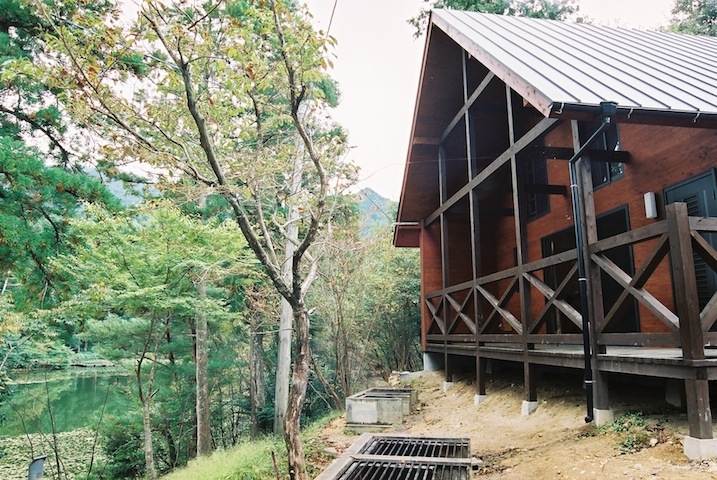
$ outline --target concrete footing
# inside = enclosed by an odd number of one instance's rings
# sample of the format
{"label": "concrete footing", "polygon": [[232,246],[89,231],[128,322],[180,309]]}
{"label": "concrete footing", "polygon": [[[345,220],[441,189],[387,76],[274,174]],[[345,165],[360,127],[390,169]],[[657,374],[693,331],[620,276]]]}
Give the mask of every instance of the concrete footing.
{"label": "concrete footing", "polygon": [[453,382],[443,382],[443,392],[447,392],[453,385]]}
{"label": "concrete footing", "polygon": [[685,436],[683,444],[684,448],[683,450],[685,455],[692,461],[699,461],[717,458],[717,439],[699,439],[689,436]]}
{"label": "concrete footing", "polygon": [[539,403],[536,401],[523,401],[522,404],[521,411],[521,415],[524,416],[528,416],[535,411],[538,407]]}
{"label": "concrete footing", "polygon": [[599,427],[610,423],[614,421],[614,414],[613,410],[593,409],[593,421],[595,426]]}
{"label": "concrete footing", "polygon": [[684,385],[684,381],[673,379],[667,379],[666,386],[665,397],[665,401],[669,404],[678,408],[682,408],[684,404],[683,397],[685,396]]}
{"label": "concrete footing", "polygon": [[429,372],[437,371],[444,368],[444,362],[443,355],[441,354],[427,352],[423,352],[423,361],[424,371]]}
{"label": "concrete footing", "polygon": [[485,395],[481,395],[477,394],[474,397],[474,405],[477,406],[481,404],[487,400],[489,396]]}

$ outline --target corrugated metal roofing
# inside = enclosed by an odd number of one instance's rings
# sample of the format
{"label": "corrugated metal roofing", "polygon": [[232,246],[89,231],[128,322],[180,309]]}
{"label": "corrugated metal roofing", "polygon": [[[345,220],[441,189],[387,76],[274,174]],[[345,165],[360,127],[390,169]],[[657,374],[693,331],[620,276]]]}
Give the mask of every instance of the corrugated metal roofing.
{"label": "corrugated metal roofing", "polygon": [[433,11],[432,23],[445,32],[467,51],[494,71],[496,75],[527,99],[546,116],[552,116],[564,106],[593,106],[605,101],[616,102],[621,107],[638,111],[687,114],[717,114],[717,38],[569,23],[557,21],[439,9]]}

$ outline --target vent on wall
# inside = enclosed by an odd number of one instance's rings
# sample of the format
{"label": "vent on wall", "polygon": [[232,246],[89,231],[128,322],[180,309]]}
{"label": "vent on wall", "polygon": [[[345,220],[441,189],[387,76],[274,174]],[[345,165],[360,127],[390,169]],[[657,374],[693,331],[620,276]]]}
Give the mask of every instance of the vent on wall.
{"label": "vent on wall", "polygon": [[469,480],[472,463],[470,457],[470,442],[469,438],[431,437],[385,434],[364,434],[338,459],[315,480],[351,480],[355,479],[376,480]]}

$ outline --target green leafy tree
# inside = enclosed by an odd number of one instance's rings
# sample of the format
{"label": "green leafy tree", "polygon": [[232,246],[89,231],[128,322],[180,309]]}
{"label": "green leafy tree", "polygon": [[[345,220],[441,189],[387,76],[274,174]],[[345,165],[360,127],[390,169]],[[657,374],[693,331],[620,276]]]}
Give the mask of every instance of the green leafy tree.
{"label": "green leafy tree", "polygon": [[[114,216],[95,208],[87,208],[86,217],[72,222],[77,245],[72,254],[63,256],[56,263],[58,272],[62,273],[72,294],[55,313],[61,316],[82,315],[88,326],[87,338],[95,342],[97,350],[108,358],[118,360],[133,358],[136,394],[141,406],[146,476],[157,477],[153,431],[157,428],[164,436],[169,468],[182,464],[176,438],[191,438],[192,427],[182,427],[193,419],[192,401],[180,401],[186,389],[180,387],[194,370],[185,368],[193,361],[192,322],[202,314],[214,329],[223,324],[233,325],[237,315],[227,308],[227,293],[219,286],[223,280],[233,274],[251,275],[253,264],[247,257],[246,244],[234,227],[227,224],[210,224],[191,218],[162,202],[154,202]],[[173,426],[166,414],[153,421],[152,413],[162,409],[162,399],[175,401],[173,410],[186,412]],[[204,295],[196,290],[200,282],[208,287]],[[188,434],[177,433],[175,428],[183,428]]]}
{"label": "green leafy tree", "polygon": [[[354,195],[343,198],[343,207],[332,218],[332,236],[327,241],[327,253],[320,265],[316,287],[312,294],[312,304],[317,306],[315,328],[312,336],[317,347],[313,349],[316,359],[329,373],[324,386],[336,404],[341,404],[346,397],[367,386],[367,378],[380,375],[386,378],[394,370],[415,370],[421,367],[420,346],[420,309],[417,302],[420,295],[420,274],[417,250],[395,249],[391,244],[391,229],[386,220],[395,214],[396,203],[385,205],[386,211],[381,210],[381,217],[373,217],[366,226],[365,221],[370,211],[358,211],[358,200]],[[365,192],[364,197],[375,196],[374,192]],[[378,198],[369,201],[378,204]],[[323,368],[315,368],[319,373]]]}
{"label": "green leafy tree", "polygon": [[325,71],[330,62],[325,55],[334,40],[313,30],[306,12],[288,0],[233,2],[180,3],[152,1],[142,2],[137,20],[127,23],[116,8],[108,15],[86,10],[60,20],[48,5],[36,1],[42,19],[52,25],[44,82],[55,80],[68,99],[66,103],[76,121],[96,132],[98,137],[113,140],[96,153],[102,161],[116,166],[129,159],[151,165],[167,189],[187,187],[190,199],[213,193],[223,196],[237,224],[276,289],[292,309],[295,341],[289,400],[284,424],[291,478],[306,478],[299,427],[308,378],[309,318],[305,295],[315,276],[315,245],[328,209],[327,200],[333,188],[342,189],[355,169],[340,162],[345,140],[342,130],[325,124],[326,108],[335,91]]}
{"label": "green leafy tree", "polygon": [[67,249],[67,220],[77,214],[82,200],[93,201],[116,207],[117,203],[113,196],[98,182],[82,174],[73,173],[59,167],[48,167],[41,161],[39,152],[16,140],[0,137],[0,199],[2,207],[0,211],[0,271],[11,273],[15,279],[22,279],[23,289],[11,289],[4,292],[15,296],[17,305],[26,304],[41,306],[47,299],[47,295],[53,291],[54,279],[48,267],[48,260]]}
{"label": "green leafy tree", "polygon": [[669,29],[675,32],[702,35],[717,36],[717,1],[713,0],[676,0],[673,7],[671,23]]}
{"label": "green leafy tree", "polygon": [[407,22],[416,28],[415,37],[422,35],[426,28],[431,9],[445,8],[486,13],[549,19],[562,20],[576,13],[578,9],[576,0],[423,0],[431,5],[427,8],[423,9],[418,15]]}

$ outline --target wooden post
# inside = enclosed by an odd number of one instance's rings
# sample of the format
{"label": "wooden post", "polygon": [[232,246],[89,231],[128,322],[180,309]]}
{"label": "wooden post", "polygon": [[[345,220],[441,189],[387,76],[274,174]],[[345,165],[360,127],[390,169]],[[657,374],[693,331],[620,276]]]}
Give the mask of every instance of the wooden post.
{"label": "wooden post", "polygon": [[[527,282],[523,276],[522,266],[528,261],[528,252],[525,204],[522,200],[523,192],[518,176],[518,166],[516,154],[511,157],[512,202],[513,200],[514,225],[516,241],[516,258],[519,271],[519,277],[518,282],[521,313],[523,344],[525,401],[531,404],[528,408],[528,413],[533,410],[537,401],[537,391],[534,366],[529,363],[529,350],[533,349],[534,345],[528,343],[532,314],[531,298]],[[512,89],[506,84],[506,102],[508,121],[509,140],[511,148],[515,143],[515,130],[512,103]],[[524,405],[524,414],[526,406]]]}
{"label": "wooden post", "polygon": [[[605,347],[598,345],[598,326],[603,322],[604,312],[602,301],[602,286],[600,274],[600,269],[587,257],[585,263],[585,269],[588,280],[589,309],[591,318],[590,329],[591,348],[592,354],[591,365],[593,381],[593,409],[606,413],[598,416],[611,422],[612,414],[608,414],[609,410],[609,400],[607,380],[607,374],[599,371],[597,364],[597,355],[605,352]],[[598,241],[598,237],[591,168],[590,157],[586,154],[577,162],[576,166],[583,196],[580,200],[580,221],[584,226],[585,235],[583,248],[587,253],[589,245]],[[578,123],[573,119],[571,126],[574,151],[578,151],[581,146]]]}
{"label": "wooden post", "polygon": [[[700,360],[705,358],[703,333],[701,323],[693,254],[687,207],[686,203],[672,203],[666,209],[670,247],[670,256],[676,306],[676,310],[679,320],[682,353],[685,360]],[[689,436],[698,439],[713,439],[711,408],[709,400],[709,384],[703,369],[695,369],[695,378],[685,380],[687,409],[689,425]]]}
{"label": "wooden post", "polygon": [[701,324],[692,246],[687,208],[686,203],[673,203],[666,207],[670,248],[670,255],[672,274],[675,292],[676,312],[679,318],[680,335],[683,358],[689,360],[700,360],[705,358],[703,333]]}
{"label": "wooden post", "polygon": [[[463,73],[463,84],[464,118],[466,142],[466,154],[469,182],[478,174],[478,165],[475,144],[475,130],[470,112],[470,106],[468,94],[467,52],[463,51],[462,61]],[[479,206],[475,188],[469,191],[469,218],[471,229],[471,244],[472,280],[478,279],[481,274]],[[482,313],[482,303],[474,287],[471,292],[473,296],[473,311],[475,326],[476,385],[477,389],[476,395],[485,396],[485,359],[481,363],[480,352],[480,330],[479,319]]]}

